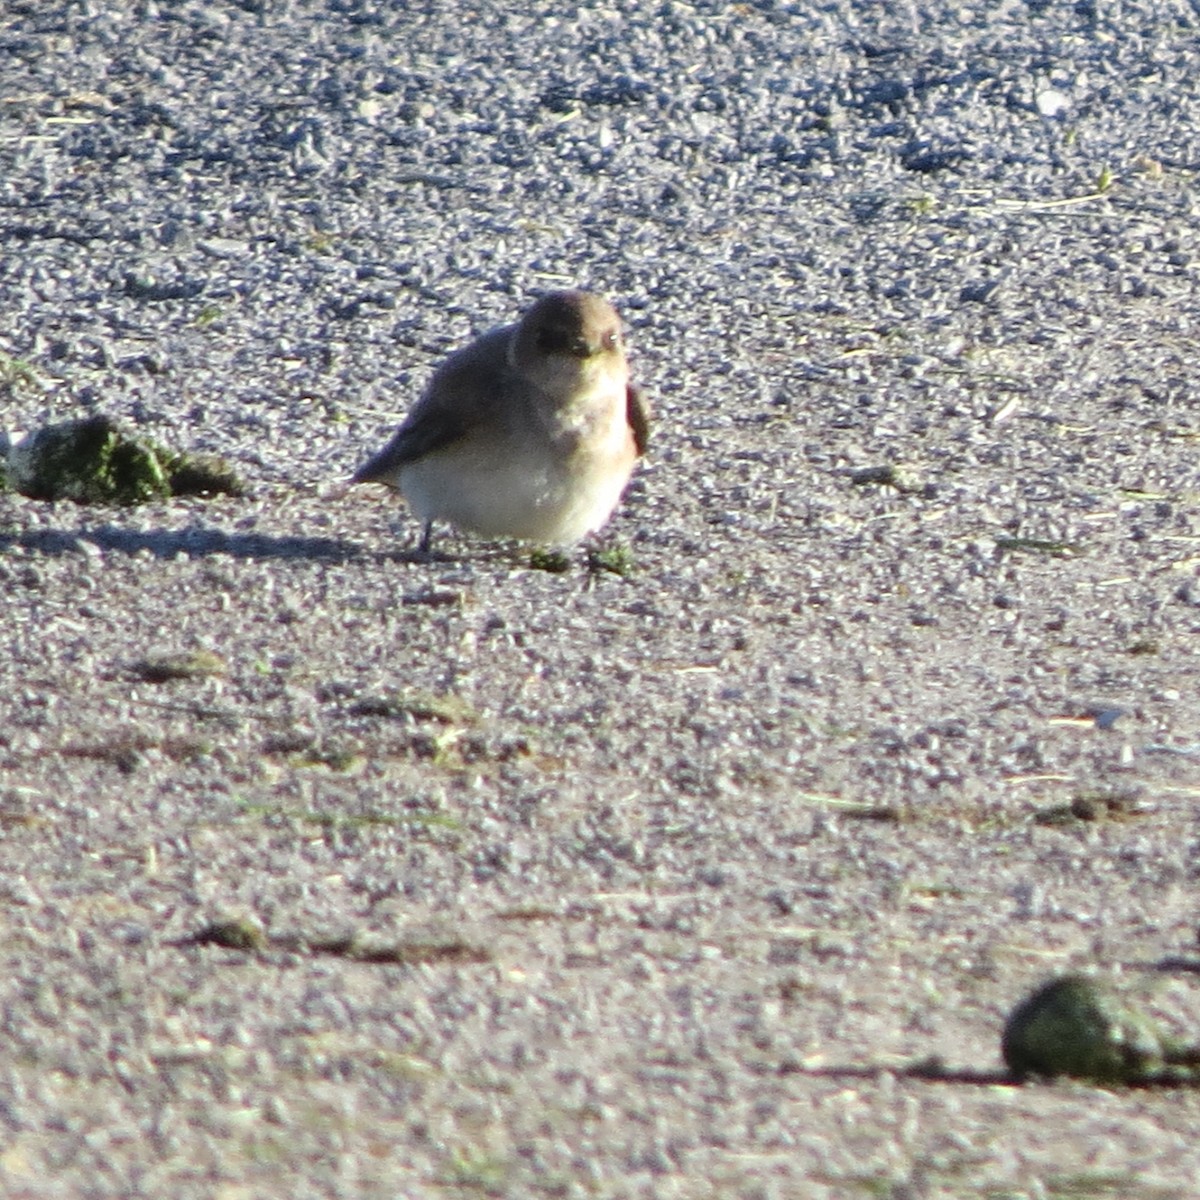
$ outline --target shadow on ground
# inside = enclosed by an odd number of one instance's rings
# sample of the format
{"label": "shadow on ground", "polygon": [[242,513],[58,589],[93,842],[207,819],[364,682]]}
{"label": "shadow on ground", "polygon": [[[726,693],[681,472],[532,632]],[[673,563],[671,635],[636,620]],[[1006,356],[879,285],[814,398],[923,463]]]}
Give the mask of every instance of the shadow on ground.
{"label": "shadow on ground", "polygon": [[148,550],[155,558],[168,559],[182,552],[194,557],[222,554],[237,558],[259,560],[300,559],[340,562],[360,556],[363,552],[358,546],[340,539],[256,534],[231,534],[222,530],[196,527],[180,530],[129,531],[111,525],[88,529],[24,531],[19,533],[0,533],[0,553],[17,546],[51,556],[80,552],[86,544],[131,555]]}

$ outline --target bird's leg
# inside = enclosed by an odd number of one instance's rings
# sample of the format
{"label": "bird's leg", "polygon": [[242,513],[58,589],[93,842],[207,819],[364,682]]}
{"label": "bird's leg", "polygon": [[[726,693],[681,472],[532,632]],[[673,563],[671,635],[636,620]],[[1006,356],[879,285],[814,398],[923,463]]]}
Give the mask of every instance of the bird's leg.
{"label": "bird's leg", "polygon": [[426,555],[430,554],[432,545],[433,521],[429,520],[425,524],[419,547],[419,553]]}

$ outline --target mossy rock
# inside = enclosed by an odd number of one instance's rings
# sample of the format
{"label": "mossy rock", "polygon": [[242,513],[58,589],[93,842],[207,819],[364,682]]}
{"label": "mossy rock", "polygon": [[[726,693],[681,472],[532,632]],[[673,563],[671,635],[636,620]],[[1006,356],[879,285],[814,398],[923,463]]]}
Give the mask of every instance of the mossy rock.
{"label": "mossy rock", "polygon": [[197,455],[179,454],[171,458],[167,468],[172,495],[202,495],[223,494],[239,497],[247,495],[246,486],[230,465],[219,456],[203,454]]}
{"label": "mossy rock", "polygon": [[133,672],[147,682],[156,683],[219,676],[226,673],[226,665],[223,659],[209,651],[200,650],[178,653],[151,654],[137,661],[132,667]]}
{"label": "mossy rock", "polygon": [[1002,1041],[1003,1059],[1014,1075],[1021,1078],[1066,1076],[1104,1084],[1146,1083],[1162,1075],[1172,1049],[1149,1018],[1121,999],[1111,987],[1095,979],[1077,974],[1050,980],[1017,1005],[1006,1024]]}
{"label": "mossy rock", "polygon": [[32,499],[51,501],[66,499],[81,504],[135,505],[182,494],[224,493],[239,496],[245,494],[245,487],[226,463],[211,456],[178,455],[146,439],[132,436],[110,417],[99,415],[46,426],[9,444],[2,472],[6,485]]}
{"label": "mossy rock", "polygon": [[247,916],[236,916],[214,921],[206,925],[188,940],[196,945],[215,945],[224,948],[247,951],[260,951],[266,949],[269,943],[268,936],[260,924],[254,918]]}

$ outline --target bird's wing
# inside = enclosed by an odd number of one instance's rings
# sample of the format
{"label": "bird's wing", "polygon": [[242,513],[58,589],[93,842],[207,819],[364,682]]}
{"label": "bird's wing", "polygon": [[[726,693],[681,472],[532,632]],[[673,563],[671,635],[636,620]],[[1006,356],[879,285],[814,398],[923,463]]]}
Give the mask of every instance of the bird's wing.
{"label": "bird's wing", "polygon": [[644,455],[648,446],[650,422],[650,407],[642,389],[631,383],[626,388],[627,419],[634,436],[635,445],[639,455]]}
{"label": "bird's wing", "polygon": [[487,334],[450,356],[436,372],[426,391],[413,407],[388,444],[355,472],[352,482],[389,482],[399,468],[455,443],[468,433],[477,422],[479,413],[493,402],[496,395],[504,386],[508,369],[506,356],[511,327]]}

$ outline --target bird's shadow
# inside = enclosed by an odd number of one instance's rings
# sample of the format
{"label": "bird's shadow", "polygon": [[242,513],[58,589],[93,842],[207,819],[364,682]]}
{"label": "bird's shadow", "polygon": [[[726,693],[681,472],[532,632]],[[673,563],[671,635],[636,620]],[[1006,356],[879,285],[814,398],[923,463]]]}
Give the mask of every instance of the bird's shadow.
{"label": "bird's shadow", "polygon": [[[192,526],[182,529],[129,530],[114,524],[69,529],[7,530],[0,526],[0,554],[17,546],[50,558],[79,553],[87,543],[102,551],[114,551],[132,556],[145,552],[158,559],[168,560],[182,553],[193,559],[219,555],[245,560],[266,561],[295,560],[334,563],[354,561],[379,561],[425,566],[506,564],[510,566],[530,566],[529,549],[514,542],[453,544],[450,551],[423,549],[420,545],[400,546],[386,550],[370,549],[341,538],[263,534],[255,532],[232,532],[208,526]],[[566,567],[554,568],[550,573],[560,573]]]}
{"label": "bird's shadow", "polygon": [[147,550],[154,558],[168,560],[183,552],[193,559],[221,555],[244,560],[300,560],[326,562],[379,561],[431,566],[524,560],[510,545],[458,547],[451,553],[412,546],[373,551],[341,538],[237,533],[206,526],[192,526],[179,530],[129,530],[111,524],[93,527],[15,531],[0,529],[0,554],[16,546],[51,558],[80,553],[82,544],[90,544],[103,551],[115,551],[131,556]]}
{"label": "bird's shadow", "polygon": [[240,559],[259,560],[306,560],[338,562],[364,557],[362,548],[350,542],[336,538],[296,536],[275,536],[258,533],[230,533],[216,528],[195,526],[180,530],[133,531],[110,525],[66,530],[0,531],[0,552],[19,547],[52,557],[79,552],[81,543],[89,543],[103,550],[117,551],[131,556],[147,550],[154,558],[169,559],[181,553],[200,558],[218,554]]}

